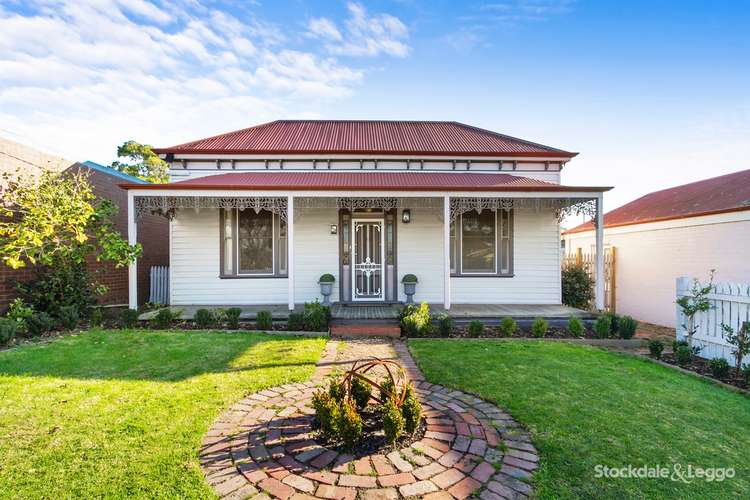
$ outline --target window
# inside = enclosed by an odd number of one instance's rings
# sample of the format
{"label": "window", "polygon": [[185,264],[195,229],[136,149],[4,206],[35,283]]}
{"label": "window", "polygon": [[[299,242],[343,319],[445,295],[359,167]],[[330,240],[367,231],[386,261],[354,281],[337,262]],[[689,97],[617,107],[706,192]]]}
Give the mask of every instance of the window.
{"label": "window", "polygon": [[251,209],[242,210],[234,209],[222,209],[221,214],[221,242],[222,276],[228,277],[257,276],[287,276],[287,224],[270,211],[262,210],[257,212]]}
{"label": "window", "polygon": [[450,226],[450,260],[451,274],[455,276],[485,275],[490,276],[507,276],[512,275],[512,211],[500,210],[496,211],[484,210],[480,212],[472,211],[463,214]]}

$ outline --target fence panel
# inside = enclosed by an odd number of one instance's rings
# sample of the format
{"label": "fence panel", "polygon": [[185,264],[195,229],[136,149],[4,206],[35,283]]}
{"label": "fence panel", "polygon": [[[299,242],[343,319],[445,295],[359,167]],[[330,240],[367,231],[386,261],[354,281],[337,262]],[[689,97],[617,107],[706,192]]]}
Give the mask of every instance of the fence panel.
{"label": "fence panel", "polygon": [[[604,255],[604,273],[605,295],[605,310],[611,312],[616,312],[616,247],[606,247]],[[596,253],[583,253],[579,248],[577,252],[565,255],[562,259],[562,264],[563,268],[574,265],[578,265],[583,266],[589,276],[592,280],[596,281]],[[592,302],[589,306],[589,310],[594,310],[596,305]]]}
{"label": "fence panel", "polygon": [[169,266],[152,266],[150,269],[150,295],[149,302],[156,304],[161,304],[165,305],[169,303]]}
{"label": "fence panel", "polygon": [[[729,326],[736,332],[742,327],[744,322],[750,322],[750,283],[723,282],[714,284],[711,292],[707,296],[711,305],[709,311],[696,313],[695,324],[697,330],[693,338],[694,344],[702,348],[700,355],[705,358],[723,357],[734,366],[734,360],[731,352],[733,348],[726,340],[722,324]],[[687,320],[680,307],[676,305],[676,332],[678,340],[684,340],[687,336]],[[686,277],[681,277],[676,279],[676,299],[685,296],[691,296],[691,291],[693,280]]]}

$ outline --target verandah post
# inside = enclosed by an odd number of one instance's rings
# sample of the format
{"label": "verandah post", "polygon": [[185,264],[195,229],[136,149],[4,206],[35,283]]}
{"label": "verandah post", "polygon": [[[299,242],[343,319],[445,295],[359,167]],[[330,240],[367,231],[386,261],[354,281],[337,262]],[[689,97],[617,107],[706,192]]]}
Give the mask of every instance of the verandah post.
{"label": "verandah post", "polygon": [[596,199],[596,262],[595,260],[596,270],[595,297],[596,309],[600,311],[604,310],[605,306],[605,287],[604,264],[604,241],[603,234],[604,230],[603,209],[603,194],[599,193]]}
{"label": "verandah post", "polygon": [[[128,190],[127,209],[128,233],[128,243],[132,246],[137,243],[137,226],[135,208],[135,196],[133,190]],[[130,309],[137,309],[138,305],[137,288],[137,260],[134,258],[128,267],[128,303]]]}
{"label": "verandah post", "polygon": [[450,269],[450,196],[444,195],[444,205],[443,203],[444,237],[444,309],[449,310],[451,306],[451,292]]}
{"label": "verandah post", "polygon": [[287,226],[288,264],[288,310],[293,311],[295,307],[294,282],[294,197],[290,195],[287,198]]}

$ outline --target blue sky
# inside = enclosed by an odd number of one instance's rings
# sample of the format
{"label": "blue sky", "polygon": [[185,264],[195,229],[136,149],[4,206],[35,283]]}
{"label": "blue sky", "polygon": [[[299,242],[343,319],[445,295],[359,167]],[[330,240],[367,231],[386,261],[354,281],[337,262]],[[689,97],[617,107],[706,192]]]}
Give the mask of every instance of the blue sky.
{"label": "blue sky", "polygon": [[132,0],[26,1],[0,0],[0,134],[68,157],[110,163],[118,143],[130,138],[161,146],[281,118],[423,119],[456,120],[582,153],[564,171],[565,184],[616,185],[606,202],[609,209],[652,190],[750,167],[750,2],[667,2],[546,0],[452,1],[403,0],[389,2],[307,1],[227,2],[190,0]]}

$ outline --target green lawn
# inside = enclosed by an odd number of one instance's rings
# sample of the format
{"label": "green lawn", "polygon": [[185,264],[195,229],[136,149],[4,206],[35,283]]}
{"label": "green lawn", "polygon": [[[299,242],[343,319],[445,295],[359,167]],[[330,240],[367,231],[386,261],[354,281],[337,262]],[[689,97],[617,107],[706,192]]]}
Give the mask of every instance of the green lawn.
{"label": "green lawn", "polygon": [[252,333],[121,331],[94,331],[0,353],[0,498],[185,497],[213,497],[211,490],[205,485],[197,458],[200,440],[215,417],[246,394],[268,387],[309,378],[324,344],[324,339],[289,338]]}
{"label": "green lawn", "polygon": [[[558,343],[471,341],[411,340],[410,347],[429,381],[469,391],[499,404],[530,430],[541,455],[541,466],[535,478],[537,491],[542,498],[746,498],[750,490],[750,399],[711,384],[646,361],[593,348]],[[735,467],[737,477],[720,482],[694,481],[690,485],[662,479],[596,479],[593,471],[596,464],[618,467],[645,464],[670,466],[674,463],[706,467]]]}

